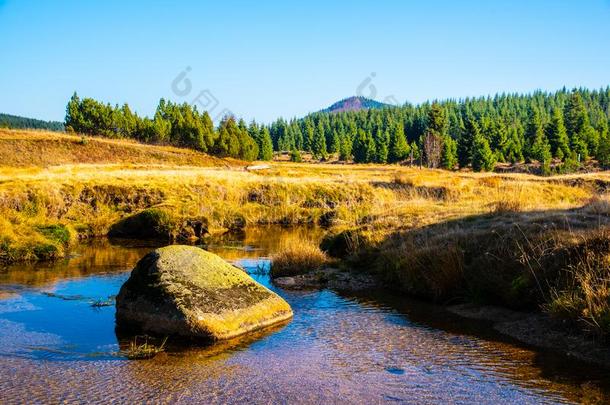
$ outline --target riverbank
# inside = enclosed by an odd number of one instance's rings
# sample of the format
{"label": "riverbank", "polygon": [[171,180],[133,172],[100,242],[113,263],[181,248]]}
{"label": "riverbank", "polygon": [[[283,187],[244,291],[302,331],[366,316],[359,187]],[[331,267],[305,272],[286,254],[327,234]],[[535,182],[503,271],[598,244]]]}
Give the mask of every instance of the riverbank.
{"label": "riverbank", "polygon": [[498,307],[469,304],[447,306],[448,311],[465,318],[487,322],[495,330],[520,342],[533,347],[550,350],[561,353],[566,356],[610,369],[610,348],[604,341],[579,332],[567,324],[544,313],[520,312]]}
{"label": "riverbank", "polygon": [[610,330],[610,282],[608,278],[608,258],[610,254],[610,239],[607,228],[610,219],[607,200],[596,200],[580,208],[542,212],[527,212],[477,215],[427,226],[394,232],[378,241],[367,237],[367,228],[358,228],[328,236],[321,246],[329,252],[342,258],[347,266],[367,270],[403,293],[436,302],[467,302],[495,305],[522,311],[540,311],[571,323],[572,327],[605,339]]}
{"label": "riverbank", "polygon": [[[504,307],[471,303],[455,304],[445,304],[437,302],[438,309],[479,323],[479,330],[490,329],[529,347],[554,352],[569,358],[610,369],[610,349],[605,338],[595,334],[570,320],[555,316],[547,311],[542,311],[532,308],[518,311]],[[307,291],[328,289],[346,294],[360,294],[375,291],[377,296],[398,296],[409,300],[414,294],[404,294],[404,290],[374,274],[346,268],[340,269],[327,267],[297,275],[277,277],[273,281],[274,285],[288,291],[299,290]],[[432,301],[425,298],[421,303]]]}

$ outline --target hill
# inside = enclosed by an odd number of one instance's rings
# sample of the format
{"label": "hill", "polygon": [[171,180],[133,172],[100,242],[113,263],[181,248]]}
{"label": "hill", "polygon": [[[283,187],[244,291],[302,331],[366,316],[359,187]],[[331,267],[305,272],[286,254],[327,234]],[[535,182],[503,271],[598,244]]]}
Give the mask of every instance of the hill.
{"label": "hill", "polygon": [[356,96],[354,97],[350,97],[339,101],[333,104],[329,107],[325,109],[321,110],[321,112],[326,113],[336,113],[348,111],[358,111],[372,109],[379,109],[384,108],[391,107],[391,105],[387,104],[363,97]]}
{"label": "hill", "polygon": [[64,125],[62,122],[54,121],[47,121],[36,119],[0,113],[0,128],[27,129],[43,129],[53,131],[64,131]]}
{"label": "hill", "polygon": [[0,160],[2,166],[15,167],[44,167],[75,164],[153,164],[189,166],[218,166],[243,165],[240,161],[229,159],[220,159],[190,149],[167,146],[149,145],[142,144],[132,140],[118,140],[96,137],[82,137],[54,132],[40,131],[0,129]]}

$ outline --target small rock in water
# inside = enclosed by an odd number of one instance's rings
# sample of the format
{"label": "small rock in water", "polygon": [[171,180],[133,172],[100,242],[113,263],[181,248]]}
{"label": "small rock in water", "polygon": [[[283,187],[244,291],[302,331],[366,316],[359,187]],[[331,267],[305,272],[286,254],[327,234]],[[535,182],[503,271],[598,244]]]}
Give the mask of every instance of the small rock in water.
{"label": "small rock in water", "polygon": [[155,250],[140,260],[121,289],[116,301],[116,319],[118,326],[161,335],[176,335],[214,340],[228,339],[290,319],[293,315],[289,304],[276,294],[259,284],[243,271],[231,265],[218,256],[197,247],[173,245]]}

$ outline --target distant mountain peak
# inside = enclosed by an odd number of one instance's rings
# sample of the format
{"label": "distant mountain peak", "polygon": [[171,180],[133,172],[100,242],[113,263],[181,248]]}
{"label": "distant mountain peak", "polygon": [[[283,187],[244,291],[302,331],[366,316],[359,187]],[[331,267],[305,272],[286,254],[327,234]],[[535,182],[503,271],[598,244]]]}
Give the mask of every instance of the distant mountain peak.
{"label": "distant mountain peak", "polygon": [[333,104],[329,107],[321,111],[323,112],[332,113],[336,113],[348,111],[356,111],[372,109],[379,109],[383,108],[390,107],[390,105],[371,99],[359,96],[353,96],[339,101]]}

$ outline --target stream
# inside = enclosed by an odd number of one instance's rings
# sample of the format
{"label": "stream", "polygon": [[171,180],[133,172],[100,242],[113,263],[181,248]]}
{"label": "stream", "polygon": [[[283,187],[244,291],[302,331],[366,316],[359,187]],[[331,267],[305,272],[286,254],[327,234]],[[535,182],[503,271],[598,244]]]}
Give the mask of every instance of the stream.
{"label": "stream", "polygon": [[268,276],[269,258],[288,238],[307,236],[318,239],[315,229],[249,228],[243,236],[212,239],[207,249],[244,268],[253,278],[281,295],[293,307],[294,319],[288,324],[235,341],[200,348],[173,347],[170,341],[166,351],[149,360],[131,361],[118,353],[125,341],[115,335],[114,298],[135,263],[156,245],[147,242],[98,240],[76,247],[68,258],[53,263],[23,264],[0,269],[0,403],[142,403],[480,403],[568,403],[608,401],[610,397],[610,372],[548,352],[528,348],[496,333],[480,322],[461,319],[439,307],[381,291],[353,294],[330,291],[289,291],[273,286]]}

